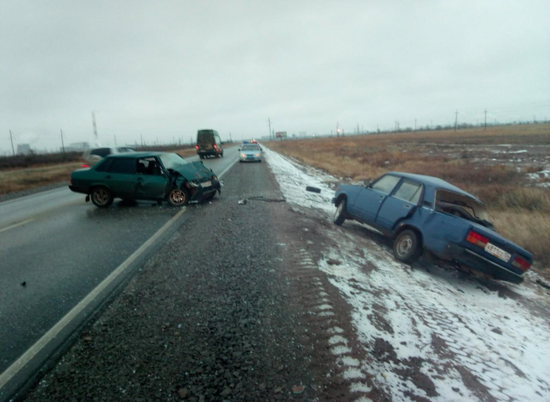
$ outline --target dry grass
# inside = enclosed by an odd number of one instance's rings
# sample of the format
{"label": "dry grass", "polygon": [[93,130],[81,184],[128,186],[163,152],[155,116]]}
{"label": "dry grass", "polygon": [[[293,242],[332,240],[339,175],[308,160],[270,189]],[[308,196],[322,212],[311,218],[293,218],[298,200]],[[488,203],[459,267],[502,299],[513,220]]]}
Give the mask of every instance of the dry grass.
{"label": "dry grass", "polygon": [[270,148],[339,177],[358,181],[373,179],[389,171],[398,171],[437,176],[475,195],[485,202],[499,232],[533,253],[539,265],[548,266],[550,262],[550,189],[525,186],[525,172],[519,172],[512,166],[504,165],[484,166],[474,162],[467,153],[454,159],[439,153],[432,155],[428,152],[439,145],[456,146],[459,152],[462,146],[477,144],[516,144],[527,145],[550,144],[550,125],[546,124],[494,127],[485,130],[435,131],[404,134],[392,134],[301,140],[266,143]]}
{"label": "dry grass", "polygon": [[51,184],[69,181],[71,173],[80,167],[82,163],[71,163],[69,164],[57,165],[45,167],[13,170],[4,170],[0,171],[0,194],[4,194],[31,189]]}

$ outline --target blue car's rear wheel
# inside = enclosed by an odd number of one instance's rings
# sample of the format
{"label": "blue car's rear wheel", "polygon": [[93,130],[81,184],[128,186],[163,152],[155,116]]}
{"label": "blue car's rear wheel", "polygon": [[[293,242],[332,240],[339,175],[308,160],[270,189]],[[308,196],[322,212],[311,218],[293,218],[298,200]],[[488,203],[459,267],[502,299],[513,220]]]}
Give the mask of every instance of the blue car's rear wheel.
{"label": "blue car's rear wheel", "polygon": [[400,233],[394,241],[393,250],[395,258],[400,261],[406,263],[412,263],[420,257],[422,249],[419,235],[415,231],[411,230],[405,230]]}

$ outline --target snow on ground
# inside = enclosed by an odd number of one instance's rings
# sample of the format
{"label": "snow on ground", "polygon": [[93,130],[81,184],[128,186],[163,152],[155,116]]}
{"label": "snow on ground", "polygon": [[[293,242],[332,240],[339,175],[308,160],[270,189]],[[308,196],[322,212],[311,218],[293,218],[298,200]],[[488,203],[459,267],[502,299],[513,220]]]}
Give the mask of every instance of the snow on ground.
{"label": "snow on ground", "polygon": [[[550,324],[548,320],[548,296],[530,283],[520,285],[500,284],[516,297],[507,297],[473,279],[461,277],[454,272],[429,266],[430,271],[417,267],[413,269],[394,260],[385,246],[345,230],[350,223],[346,222],[342,231],[326,233],[333,239],[341,237],[338,247],[325,250],[324,257],[317,264],[352,307],[352,322],[370,359],[360,362],[361,369],[372,375],[375,385],[385,390],[396,401],[410,401],[415,395],[432,401],[550,401]],[[333,178],[314,170],[309,175],[307,169],[272,151],[265,149],[266,158],[288,202],[299,206],[320,209],[332,214],[335,208],[330,203],[333,193],[324,181],[337,181]],[[312,194],[305,191],[306,184],[322,188],[321,194]],[[351,350],[339,344],[337,352],[344,357]],[[328,259],[340,261],[340,265],[328,264]]]}
{"label": "snow on ground", "polygon": [[[334,192],[328,186],[327,181],[335,178],[315,169],[302,166],[275,152],[267,149],[264,145],[262,155],[275,175],[279,183],[281,189],[286,199],[289,203],[309,208],[314,207],[322,210],[330,214],[334,213],[335,209],[331,202]],[[312,186],[320,189],[321,193],[314,193],[306,191],[306,186]]]}

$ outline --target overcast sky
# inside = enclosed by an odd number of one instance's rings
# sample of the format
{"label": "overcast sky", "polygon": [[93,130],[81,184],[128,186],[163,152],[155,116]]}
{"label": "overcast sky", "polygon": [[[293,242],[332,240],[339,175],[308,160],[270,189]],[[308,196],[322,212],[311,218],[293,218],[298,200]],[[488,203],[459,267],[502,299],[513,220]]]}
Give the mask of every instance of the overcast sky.
{"label": "overcast sky", "polygon": [[87,1],[1,0],[0,5],[0,152],[11,152],[8,130],[12,129],[17,143],[30,142],[37,148],[60,147],[60,128],[66,133],[65,143],[93,140],[91,111],[95,109],[100,144],[112,144],[116,134],[118,144],[145,141],[169,142],[174,138],[189,142],[200,128],[216,128],[225,140],[231,131],[233,139],[268,135],[267,118],[271,118],[274,131],[327,133],[339,126],[349,132],[359,125],[366,130],[393,128],[398,119],[402,128],[408,126],[453,123],[457,108],[459,122],[483,122],[483,110],[487,107],[490,120],[544,119],[550,112],[550,1],[366,1],[299,1],[230,1]]}

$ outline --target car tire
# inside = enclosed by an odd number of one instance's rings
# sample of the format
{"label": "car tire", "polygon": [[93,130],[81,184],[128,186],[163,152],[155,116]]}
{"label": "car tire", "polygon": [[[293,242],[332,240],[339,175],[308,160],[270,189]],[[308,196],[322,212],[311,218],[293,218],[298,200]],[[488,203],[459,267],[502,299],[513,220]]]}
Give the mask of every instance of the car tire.
{"label": "car tire", "polygon": [[420,257],[422,249],[420,237],[418,233],[412,230],[403,230],[397,237],[394,241],[393,248],[394,257],[399,261],[409,264],[415,261]]}
{"label": "car tire", "polygon": [[98,186],[93,188],[90,194],[90,197],[94,205],[99,208],[106,208],[110,206],[113,202],[113,196],[110,190],[103,186]]}
{"label": "car tire", "polygon": [[339,203],[338,205],[335,213],[333,222],[337,225],[342,225],[346,218],[347,210],[347,201],[344,197]]}
{"label": "car tire", "polygon": [[170,190],[170,191],[167,197],[167,201],[171,206],[176,207],[181,207],[187,205],[189,201],[189,194],[187,190],[183,188],[179,188],[175,187]]}

